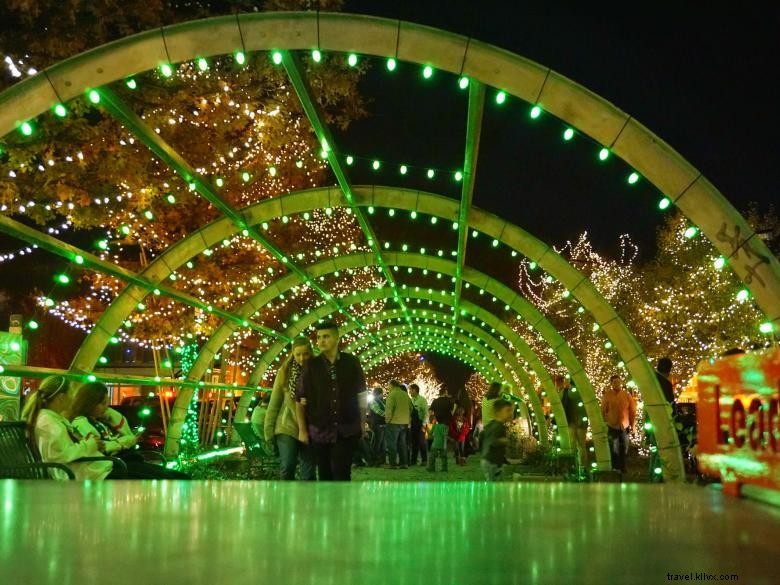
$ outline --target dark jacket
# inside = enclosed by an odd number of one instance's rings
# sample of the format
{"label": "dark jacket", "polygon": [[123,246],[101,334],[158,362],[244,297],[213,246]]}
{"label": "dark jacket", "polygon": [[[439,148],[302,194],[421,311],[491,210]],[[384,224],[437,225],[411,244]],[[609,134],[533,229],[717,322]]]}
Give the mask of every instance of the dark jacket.
{"label": "dark jacket", "polygon": [[336,386],[334,390],[326,359],[323,355],[310,359],[304,367],[299,380],[296,395],[297,400],[306,399],[306,420],[308,425],[323,433],[334,431],[337,427],[341,436],[355,436],[361,433],[361,419],[358,395],[367,389],[362,368],[357,358],[350,354],[340,352],[335,363],[336,373]]}

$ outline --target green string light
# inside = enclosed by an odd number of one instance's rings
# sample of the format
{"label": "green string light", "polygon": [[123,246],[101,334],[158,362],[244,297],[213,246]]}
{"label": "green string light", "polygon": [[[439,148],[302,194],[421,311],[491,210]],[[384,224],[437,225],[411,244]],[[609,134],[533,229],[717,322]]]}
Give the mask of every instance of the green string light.
{"label": "green string light", "polygon": [[129,89],[134,90],[137,88],[137,83],[135,79],[131,78],[130,78],[125,81],[125,84]]}
{"label": "green string light", "polygon": [[463,76],[459,78],[458,84],[459,88],[463,90],[467,88],[469,84],[469,78],[465,76]]}
{"label": "green string light", "polygon": [[563,137],[565,141],[571,141],[573,138],[575,134],[574,130],[572,128],[568,128],[563,132]]}
{"label": "green string light", "polygon": [[274,51],[271,56],[272,60],[275,65],[280,65],[282,62],[282,56],[281,52],[277,51]]}
{"label": "green string light", "polygon": [[430,65],[426,65],[423,69],[423,70],[422,74],[425,79],[429,79],[432,77],[433,73],[433,69]]}
{"label": "green string light", "polygon": [[498,105],[501,105],[505,103],[507,97],[505,92],[504,91],[500,91],[495,95],[495,100]]}
{"label": "green string light", "polygon": [[667,197],[663,197],[659,202],[658,204],[658,208],[663,211],[669,208],[671,204],[671,200]]}
{"label": "green string light", "polygon": [[208,61],[204,58],[199,58],[197,61],[197,66],[200,71],[203,72],[207,71],[209,67]]}
{"label": "green string light", "polygon": [[240,51],[236,51],[234,55],[235,62],[239,65],[244,65],[246,62],[246,56],[244,52]]}
{"label": "green string light", "polygon": [[21,133],[25,136],[30,136],[32,135],[34,130],[33,125],[29,122],[25,121],[20,125],[20,129]]}
{"label": "green string light", "polygon": [[685,238],[690,239],[694,238],[697,234],[699,229],[694,226],[690,226],[685,230],[684,234],[683,234]]}
{"label": "green string light", "polygon": [[62,104],[56,104],[53,111],[57,117],[63,118],[67,115],[67,111],[66,107]]}
{"label": "green string light", "polygon": [[628,184],[633,185],[637,183],[639,181],[640,177],[638,173],[634,172],[633,172],[628,176],[627,180]]}
{"label": "green string light", "polygon": [[609,158],[610,154],[610,150],[606,148],[602,148],[599,152],[598,157],[601,162],[605,161]]}
{"label": "green string light", "polygon": [[392,58],[389,58],[386,63],[387,70],[391,72],[395,71],[397,64],[396,59]]}
{"label": "green string light", "polygon": [[352,53],[348,55],[347,62],[350,67],[354,67],[357,65],[358,61],[358,57],[356,54]]}
{"label": "green string light", "polygon": [[161,73],[163,77],[167,78],[171,76],[173,73],[173,69],[170,64],[166,63],[162,63],[159,68]]}
{"label": "green string light", "polygon": [[540,106],[536,105],[531,108],[530,112],[530,116],[532,119],[536,119],[540,117],[542,110]]}
{"label": "green string light", "polygon": [[322,54],[320,50],[318,49],[314,49],[311,54],[312,58],[315,63],[320,63],[322,59]]}

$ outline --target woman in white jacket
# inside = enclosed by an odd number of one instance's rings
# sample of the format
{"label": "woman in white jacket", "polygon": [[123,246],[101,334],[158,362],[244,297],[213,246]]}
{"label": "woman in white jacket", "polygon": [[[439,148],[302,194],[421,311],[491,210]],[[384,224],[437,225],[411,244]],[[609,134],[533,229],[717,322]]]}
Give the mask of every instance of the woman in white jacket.
{"label": "woman in white jacket", "polygon": [[163,466],[146,462],[142,456],[133,449],[139,441],[140,435],[133,434],[125,417],[117,411],[109,407],[108,390],[106,386],[98,381],[81,385],[75,395],[68,412],[74,427],[85,439],[94,438],[102,441],[103,446],[102,450],[105,455],[118,457],[124,461],[127,467],[127,479],[191,479],[188,474],[174,470],[170,470]]}
{"label": "woman in white jacket", "polygon": [[[61,376],[52,376],[43,380],[38,390],[29,396],[22,412],[22,418],[28,423],[28,431],[33,439],[43,461],[65,464],[72,470],[77,480],[103,480],[110,474],[113,468],[112,461],[75,462],[83,457],[102,457],[103,441],[92,437],[85,439],[79,435],[65,416],[71,404],[71,387],[67,379]],[[60,470],[54,469],[49,472],[53,479],[68,479],[66,473]]]}

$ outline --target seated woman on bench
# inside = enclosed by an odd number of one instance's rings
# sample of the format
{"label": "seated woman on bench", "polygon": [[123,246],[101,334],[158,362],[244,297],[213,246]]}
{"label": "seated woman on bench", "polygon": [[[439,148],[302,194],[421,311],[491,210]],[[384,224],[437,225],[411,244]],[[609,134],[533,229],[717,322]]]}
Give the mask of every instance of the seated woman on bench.
{"label": "seated woman on bench", "polygon": [[132,450],[141,436],[133,434],[124,416],[108,406],[108,389],[104,384],[97,382],[84,384],[78,389],[69,410],[73,425],[84,438],[96,438],[103,443],[103,451],[107,456],[118,457],[127,464],[127,479],[190,479],[190,475],[146,462],[140,454]]}
{"label": "seated woman on bench", "polygon": [[[82,438],[72,426],[65,416],[71,404],[72,389],[68,380],[61,376],[53,376],[44,379],[37,390],[27,398],[21,417],[27,422],[29,435],[40,453],[42,461],[66,464],[73,472],[76,480],[103,480],[113,471],[113,463],[109,461],[75,462],[83,457],[102,457],[103,442],[98,437]],[[67,480],[67,475],[61,470],[53,469],[49,471],[52,478]]]}

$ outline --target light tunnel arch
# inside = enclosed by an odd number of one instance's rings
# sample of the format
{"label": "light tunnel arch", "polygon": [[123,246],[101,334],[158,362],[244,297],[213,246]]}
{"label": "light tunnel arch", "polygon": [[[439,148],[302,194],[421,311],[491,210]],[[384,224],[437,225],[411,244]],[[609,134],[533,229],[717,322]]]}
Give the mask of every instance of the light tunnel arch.
{"label": "light tunnel arch", "polygon": [[[324,51],[353,51],[376,56],[393,55],[404,61],[429,64],[443,71],[466,75],[537,105],[613,150],[676,203],[678,207],[701,228],[752,292],[757,303],[776,325],[780,316],[780,269],[777,261],[734,208],[722,196],[697,170],[635,120],[580,86],[549,69],[518,56],[474,40],[419,25],[392,20],[343,14],[311,13],[262,13],[205,19],[146,32],[92,50],[62,62],[0,93],[0,135],[9,132],[17,121],[34,117],[60,99],[67,100],[81,94],[85,87],[97,87],[136,72],[154,68],[160,62],[176,62],[202,56],[227,54],[239,47],[247,51],[278,49],[299,50],[317,46]],[[646,386],[655,394],[646,373],[635,377],[641,389]],[[655,415],[659,441],[665,432]]]}
{"label": "light tunnel arch", "polygon": [[[620,355],[626,367],[637,383],[648,413],[654,423],[659,450],[669,465],[667,477],[674,479],[684,476],[678,439],[653,370],[638,343],[614,310],[587,279],[551,248],[524,230],[476,207],[472,207],[468,227],[479,230],[538,263],[540,267],[567,286],[571,293],[595,318]],[[458,215],[458,202],[443,196],[416,190],[376,186],[355,186],[354,191],[358,205],[414,210],[453,221]],[[111,304],[80,348],[72,367],[78,371],[91,371],[110,338],[148,292],[137,285],[129,285]],[[158,283],[194,256],[218,242],[237,233],[239,229],[226,218],[221,218],[193,233],[155,259],[141,274],[151,281]],[[261,202],[247,208],[243,212],[247,225],[254,225],[283,216],[328,207],[348,206],[339,188],[325,187],[296,192]],[[496,297],[499,293],[494,282],[488,281],[481,287]],[[253,314],[260,308],[244,306],[245,316]]]}
{"label": "light tunnel arch", "polygon": [[[517,312],[538,331],[569,371],[571,377],[581,394],[590,421],[599,464],[609,460],[606,428],[595,391],[578,359],[566,341],[541,313],[521,295],[496,281],[494,291],[497,299]],[[486,323],[498,332],[502,341],[506,339],[527,362],[529,367],[535,371],[549,397],[557,421],[565,421],[565,414],[560,406],[560,401],[551,379],[540,359],[521,337],[504,322],[491,312],[463,299],[460,304],[471,315]],[[455,272],[455,263],[450,260],[411,253],[393,252],[385,254],[386,261],[391,265],[416,268],[453,276]],[[335,272],[375,265],[375,258],[369,253],[356,253],[322,261],[307,267],[307,273],[314,278]],[[237,327],[233,322],[227,321],[215,331],[202,349],[190,373],[193,379],[199,379],[205,371],[212,357],[219,352]],[[291,275],[285,275],[245,301],[254,308],[263,306],[272,299],[298,286],[298,279]],[[411,288],[401,291],[409,297],[452,306],[453,300],[437,291],[418,293]],[[463,275],[464,281],[480,286],[495,279],[466,266]],[[260,358],[259,363],[269,368],[285,346],[276,344]],[[240,401],[237,418],[244,416],[249,403]],[[304,328],[295,326],[286,333],[290,336],[299,335]],[[248,383],[256,384],[265,372],[261,374],[253,373]],[[364,301],[382,299],[377,293],[372,293],[370,298],[366,297]],[[186,411],[186,403],[178,406],[181,411],[180,418]],[[371,316],[363,319],[365,323],[375,322]],[[534,388],[529,380],[524,386]],[[390,300],[393,296],[389,294],[383,298]]]}
{"label": "light tunnel arch", "polygon": [[472,78],[536,105],[612,150],[673,201],[682,212],[692,220],[729,261],[730,266],[750,290],[758,304],[776,326],[780,321],[780,264],[737,211],[705,177],[672,148],[636,120],[582,86],[547,67],[510,52],[470,38],[418,24],[370,16],[317,12],[252,13],[215,17],[166,26],[105,44],[60,62],[0,92],[0,137],[8,133],[23,121],[32,119],[56,104],[77,97],[88,88],[98,87],[156,67],[161,63],[176,63],[202,57],[229,55],[234,51],[305,50],[313,49],[393,58]]}

